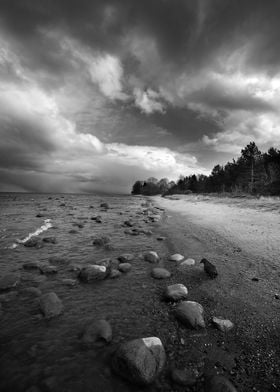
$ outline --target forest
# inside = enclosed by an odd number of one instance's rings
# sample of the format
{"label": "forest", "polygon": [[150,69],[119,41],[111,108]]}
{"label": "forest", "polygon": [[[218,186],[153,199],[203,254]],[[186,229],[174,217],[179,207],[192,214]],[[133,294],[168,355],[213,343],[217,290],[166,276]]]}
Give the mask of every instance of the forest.
{"label": "forest", "polygon": [[208,176],[201,174],[193,174],[185,177],[182,174],[176,182],[170,181],[166,178],[158,179],[151,177],[144,181],[138,180],[134,183],[131,194],[155,195],[160,194],[164,196],[174,194],[205,193],[230,193],[236,195],[240,194],[263,195],[280,195],[280,151],[272,146],[267,152],[262,153],[254,142],[250,142],[245,148],[241,150],[241,155],[236,159],[222,166],[218,164],[213,168],[211,174]]}

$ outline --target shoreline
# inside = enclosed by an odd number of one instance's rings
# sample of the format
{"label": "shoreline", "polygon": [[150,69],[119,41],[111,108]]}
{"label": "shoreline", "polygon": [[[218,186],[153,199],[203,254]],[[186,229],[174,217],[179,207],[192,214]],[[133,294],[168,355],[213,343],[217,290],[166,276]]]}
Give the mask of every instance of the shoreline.
{"label": "shoreline", "polygon": [[[230,377],[239,390],[273,391],[278,389],[274,387],[280,371],[280,363],[276,348],[279,344],[279,317],[280,301],[275,298],[279,288],[279,249],[277,237],[279,233],[279,216],[277,211],[266,211],[259,208],[252,209],[246,206],[229,205],[225,200],[195,198],[187,196],[175,200],[153,197],[153,202],[166,210],[168,221],[162,225],[161,231],[168,236],[170,249],[196,260],[196,265],[187,275],[179,277],[189,290],[190,299],[202,304],[208,321],[215,315],[232,321],[235,325],[234,331],[229,332],[226,336],[218,336],[212,329],[207,327],[207,343],[211,349],[207,350],[206,357],[217,356],[219,364],[218,369]],[[199,262],[204,257],[215,264],[219,273],[218,278],[212,281],[203,275],[203,270]],[[197,342],[198,352],[202,351],[201,342]],[[221,351],[220,343],[221,339],[225,344]],[[187,344],[192,344],[187,337]],[[259,281],[252,281],[255,277]]]}

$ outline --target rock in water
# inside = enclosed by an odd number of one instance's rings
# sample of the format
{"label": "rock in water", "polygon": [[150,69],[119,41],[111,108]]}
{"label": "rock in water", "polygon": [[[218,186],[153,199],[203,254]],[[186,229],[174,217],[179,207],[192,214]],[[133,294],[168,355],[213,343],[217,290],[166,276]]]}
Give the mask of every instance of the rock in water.
{"label": "rock in water", "polygon": [[99,320],[95,321],[86,327],[83,333],[82,338],[82,342],[87,345],[89,345],[101,343],[107,343],[111,342],[112,338],[112,329],[108,321],[101,319],[103,320]]}
{"label": "rock in water", "polygon": [[176,253],[178,254],[174,254],[168,258],[170,259],[168,260],[172,261],[179,262],[183,260],[184,258],[184,256],[180,254]]}
{"label": "rock in water", "polygon": [[230,331],[234,326],[234,325],[230,320],[218,318],[217,317],[213,317],[212,321],[213,323],[220,331],[225,332]]}
{"label": "rock in water", "polygon": [[120,255],[118,258],[119,261],[123,263],[125,262],[129,262],[133,260],[134,259],[134,255],[132,254],[127,253]]}
{"label": "rock in water", "polygon": [[119,271],[124,272],[122,273],[126,273],[130,271],[132,266],[131,265],[130,263],[120,263],[118,267]]}
{"label": "rock in water", "polygon": [[151,263],[155,263],[159,261],[159,257],[157,253],[154,251],[149,251],[144,254],[144,260],[145,260]]}
{"label": "rock in water", "polygon": [[171,273],[167,270],[164,268],[153,268],[152,273],[151,271],[151,276],[156,279],[165,279],[170,277],[171,275]]}
{"label": "rock in water", "polygon": [[192,301],[182,301],[178,306],[175,311],[175,317],[185,325],[191,328],[205,328],[205,324],[203,315],[204,311],[202,305],[196,302]]}
{"label": "rock in water", "polygon": [[105,266],[95,265],[87,265],[80,271],[79,278],[81,280],[84,282],[90,282],[98,280],[102,280],[106,278],[107,274],[107,270]]}
{"label": "rock in water", "polygon": [[204,264],[204,270],[208,275],[211,279],[213,279],[217,277],[218,273],[216,267],[206,259],[204,258],[199,262]]}
{"label": "rock in water", "polygon": [[57,316],[62,313],[63,309],[63,305],[62,302],[54,292],[50,292],[50,293],[45,294],[40,297],[40,307],[42,312],[47,319]]}
{"label": "rock in water", "polygon": [[206,376],[204,384],[205,388],[205,391],[210,392],[237,392],[237,390],[229,380],[225,377],[220,375],[217,375],[210,378]]}
{"label": "rock in water", "polygon": [[156,337],[149,337],[147,338],[137,339],[121,344],[114,354],[112,361],[112,366],[115,372],[124,378],[130,381],[130,382],[142,385],[148,385],[154,381],[163,369],[166,360],[166,356],[164,348],[160,339]]}
{"label": "rock in water", "polygon": [[16,273],[9,273],[11,274],[4,275],[0,280],[0,291],[3,291],[8,290],[14,287],[19,283],[20,279],[20,275]]}
{"label": "rock in water", "polygon": [[188,295],[188,291],[186,287],[182,284],[175,284],[167,287],[164,296],[166,300],[171,301],[178,301],[184,299],[186,299]]}

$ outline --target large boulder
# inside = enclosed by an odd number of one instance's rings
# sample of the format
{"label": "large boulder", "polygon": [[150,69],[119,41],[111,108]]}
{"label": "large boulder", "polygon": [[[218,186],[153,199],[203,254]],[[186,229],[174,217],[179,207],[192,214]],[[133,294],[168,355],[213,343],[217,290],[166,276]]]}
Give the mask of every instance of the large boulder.
{"label": "large boulder", "polygon": [[164,296],[167,301],[177,301],[182,300],[187,298],[188,294],[188,289],[182,284],[175,284],[168,286],[166,289]]}
{"label": "large boulder", "polygon": [[144,260],[145,260],[151,263],[157,263],[159,261],[159,257],[157,253],[158,252],[153,251],[149,251],[144,254]]}
{"label": "large boulder", "polygon": [[196,329],[199,328],[205,328],[205,323],[203,315],[204,311],[202,305],[196,302],[192,301],[182,301],[177,307],[175,311],[175,317],[187,327]]}
{"label": "large boulder", "polygon": [[5,275],[1,278],[0,279],[0,291],[3,291],[8,290],[15,287],[19,282],[20,280],[20,274],[16,273],[12,273]]}
{"label": "large boulder", "polygon": [[112,367],[116,373],[133,383],[143,385],[148,385],[154,381],[163,369],[166,360],[166,356],[164,348],[160,339],[156,337],[145,338],[137,339],[121,344],[114,354],[112,361]]}
{"label": "large boulder", "polygon": [[63,311],[63,306],[62,302],[54,292],[50,292],[50,293],[45,294],[40,297],[40,308],[42,312],[47,319],[60,315]]}
{"label": "large boulder", "polygon": [[98,280],[102,280],[106,278],[107,274],[107,270],[105,266],[95,265],[88,265],[84,267],[83,267],[79,274],[79,279],[84,282],[90,282]]}
{"label": "large boulder", "polygon": [[167,270],[164,268],[157,267],[152,269],[151,276],[156,279],[165,279],[170,277],[171,275],[171,273]]}
{"label": "large boulder", "polygon": [[87,326],[86,327],[82,335],[82,342],[86,345],[90,345],[107,343],[111,342],[112,338],[112,329],[108,321],[101,319],[102,320],[97,320]]}

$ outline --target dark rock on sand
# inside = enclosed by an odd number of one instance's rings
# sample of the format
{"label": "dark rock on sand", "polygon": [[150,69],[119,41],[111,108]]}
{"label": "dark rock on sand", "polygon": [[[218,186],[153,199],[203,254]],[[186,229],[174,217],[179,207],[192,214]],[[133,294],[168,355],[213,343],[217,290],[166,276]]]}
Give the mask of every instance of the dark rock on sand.
{"label": "dark rock on sand", "polygon": [[197,380],[197,376],[195,372],[191,369],[176,369],[176,368],[171,370],[171,380],[177,384],[184,386],[191,386],[195,385]]}
{"label": "dark rock on sand", "polygon": [[70,229],[72,230],[69,230],[69,234],[77,234],[78,232],[78,231],[74,229]]}
{"label": "dark rock on sand", "polygon": [[167,287],[164,295],[165,299],[169,301],[177,301],[182,300],[187,298],[188,294],[188,289],[182,284],[175,284]]}
{"label": "dark rock on sand", "polygon": [[56,244],[57,242],[56,237],[52,236],[50,237],[44,237],[43,240],[44,242],[49,243]]}
{"label": "dark rock on sand", "polygon": [[158,239],[156,240],[161,241],[163,241],[167,238],[163,236],[160,236],[156,238]]}
{"label": "dark rock on sand", "polygon": [[177,307],[174,314],[177,319],[186,326],[192,328],[196,329],[197,328],[205,328],[205,324],[203,315],[204,311],[202,305],[196,302],[192,301],[182,301]]}
{"label": "dark rock on sand", "polygon": [[79,279],[84,282],[90,282],[100,280],[102,280],[106,278],[108,273],[107,274],[107,270],[105,266],[95,265],[88,265],[84,267],[83,267],[79,274]]}
{"label": "dark rock on sand", "polygon": [[109,209],[109,204],[105,202],[102,202],[100,205],[100,207],[105,209]]}
{"label": "dark rock on sand", "polygon": [[216,328],[223,332],[227,332],[234,328],[234,324],[229,320],[216,317],[213,317],[212,320],[213,324],[217,327]]}
{"label": "dark rock on sand", "polygon": [[122,273],[126,273],[130,271],[132,267],[130,263],[120,263],[118,267],[119,271],[124,272]]}
{"label": "dark rock on sand", "polygon": [[45,217],[45,214],[41,213],[38,213],[36,216],[36,217],[41,218],[41,217]]}
{"label": "dark rock on sand", "polygon": [[254,277],[250,280],[258,282],[259,280],[259,278],[255,277]]}
{"label": "dark rock on sand", "polygon": [[136,230],[127,229],[123,231],[125,232],[123,233],[128,234],[134,236],[139,235],[139,231],[138,230],[134,231]]}
{"label": "dark rock on sand", "polygon": [[129,227],[133,227],[134,223],[130,220],[126,220],[125,222],[124,220],[124,225]]}
{"label": "dark rock on sand", "polygon": [[218,273],[216,267],[210,262],[206,259],[204,258],[199,262],[203,264],[204,264],[204,270],[211,279],[213,279],[217,277]]}
{"label": "dark rock on sand", "polygon": [[75,227],[82,228],[84,227],[84,225],[80,223],[76,222],[75,221],[72,225]]}
{"label": "dark rock on sand", "polygon": [[120,255],[118,258],[119,261],[125,263],[125,262],[129,262],[133,260],[134,260],[134,255],[132,254],[127,253]]}
{"label": "dark rock on sand", "polygon": [[151,263],[157,263],[159,261],[159,257],[157,253],[154,251],[149,251],[144,254],[144,260],[145,260]]}
{"label": "dark rock on sand", "polygon": [[111,326],[108,321],[101,319],[103,320],[97,320],[88,325],[83,332],[81,340],[86,345],[92,345],[100,343],[102,344],[111,342],[112,338],[112,330]]}
{"label": "dark rock on sand", "polygon": [[166,356],[164,348],[160,339],[156,337],[147,337],[149,338],[137,339],[121,344],[114,354],[112,361],[112,365],[113,369],[117,374],[133,383],[143,385],[147,385],[153,382],[158,376],[163,369],[166,361]]}
{"label": "dark rock on sand", "polygon": [[103,246],[109,243],[110,242],[110,238],[106,236],[101,236],[103,237],[98,237],[93,240],[93,245],[98,246]]}
{"label": "dark rock on sand", "polygon": [[151,274],[152,277],[156,279],[165,279],[170,277],[171,275],[171,273],[167,270],[165,268],[161,268],[160,267],[156,268],[153,268]]}
{"label": "dark rock on sand", "polygon": [[204,387],[206,392],[237,392],[237,390],[231,382],[225,377],[220,375],[215,375],[217,376],[209,377],[205,377]]}
{"label": "dark rock on sand", "polygon": [[63,311],[63,306],[62,302],[54,292],[50,292],[50,293],[45,294],[40,297],[40,308],[42,312],[47,319],[60,315]]}
{"label": "dark rock on sand", "polygon": [[38,249],[43,247],[42,239],[40,237],[34,236],[32,237],[24,243],[24,246],[27,247],[34,247]]}
{"label": "dark rock on sand", "polygon": [[1,278],[0,279],[0,291],[5,291],[13,288],[16,287],[20,280],[20,274],[16,273],[11,273],[6,275],[5,275]]}

